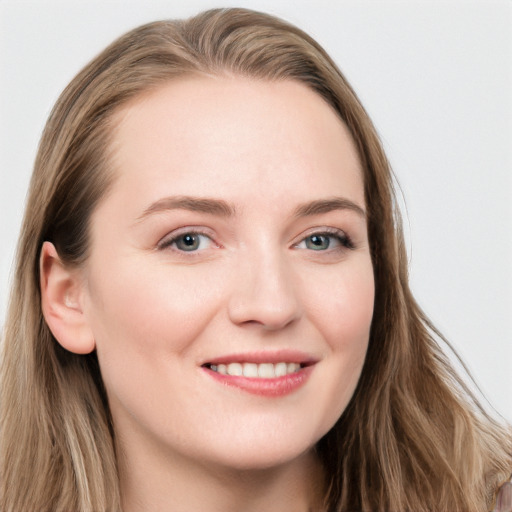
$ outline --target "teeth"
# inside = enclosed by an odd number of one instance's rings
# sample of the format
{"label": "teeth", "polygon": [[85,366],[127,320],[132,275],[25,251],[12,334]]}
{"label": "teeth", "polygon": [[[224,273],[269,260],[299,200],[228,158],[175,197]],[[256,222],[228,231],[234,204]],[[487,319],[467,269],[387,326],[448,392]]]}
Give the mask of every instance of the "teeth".
{"label": "teeth", "polygon": [[257,377],[258,375],[258,366],[257,364],[249,363],[245,363],[243,366],[243,373],[244,377]]}
{"label": "teeth", "polygon": [[292,363],[280,362],[276,364],[268,363],[254,364],[256,363],[237,363],[210,365],[210,369],[224,375],[237,376],[242,376],[252,378],[259,378],[266,379],[284,376],[285,375],[295,373],[301,369],[301,365],[297,363]]}
{"label": "teeth", "polygon": [[283,362],[275,365],[274,372],[275,370],[275,376],[277,377],[282,376],[287,374],[287,364]]}
{"label": "teeth", "polygon": [[[298,366],[297,364],[293,363],[288,363],[287,366],[287,373],[292,373],[298,370],[297,366]],[[300,368],[300,365],[299,366]]]}
{"label": "teeth", "polygon": [[230,363],[227,367],[227,374],[233,376],[241,376],[243,373],[243,368],[241,364],[239,363]]}
{"label": "teeth", "polygon": [[258,376],[261,378],[274,378],[275,376],[275,372],[274,365],[270,363],[263,363],[258,365]]}

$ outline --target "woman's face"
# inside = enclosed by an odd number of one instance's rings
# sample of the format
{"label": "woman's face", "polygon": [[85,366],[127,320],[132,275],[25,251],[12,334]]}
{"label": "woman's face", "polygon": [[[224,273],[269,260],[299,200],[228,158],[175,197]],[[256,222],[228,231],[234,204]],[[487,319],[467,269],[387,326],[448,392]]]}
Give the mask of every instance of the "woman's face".
{"label": "woman's face", "polygon": [[238,468],[263,468],[293,460],[309,450],[330,429],[343,412],[356,387],[366,353],[374,299],[374,282],[368,242],[361,164],[348,131],[331,108],[315,93],[295,81],[270,82],[228,77],[202,78],[175,81],[137,99],[117,114],[113,148],[114,186],[91,217],[91,255],[84,269],[84,311],[93,334],[117,434],[122,450],[168,457],[183,457]]}

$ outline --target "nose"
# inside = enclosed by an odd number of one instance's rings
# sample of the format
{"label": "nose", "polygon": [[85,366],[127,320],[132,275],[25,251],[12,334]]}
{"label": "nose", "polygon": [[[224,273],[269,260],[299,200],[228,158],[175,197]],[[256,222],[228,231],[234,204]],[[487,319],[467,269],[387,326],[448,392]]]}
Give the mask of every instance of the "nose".
{"label": "nose", "polygon": [[276,251],[274,254],[254,255],[245,254],[240,256],[240,261],[232,277],[233,281],[232,292],[228,307],[230,320],[237,325],[250,325],[259,326],[269,331],[282,329],[297,320],[300,315],[300,306],[296,290],[297,283],[293,277],[292,269],[286,263],[285,258]]}

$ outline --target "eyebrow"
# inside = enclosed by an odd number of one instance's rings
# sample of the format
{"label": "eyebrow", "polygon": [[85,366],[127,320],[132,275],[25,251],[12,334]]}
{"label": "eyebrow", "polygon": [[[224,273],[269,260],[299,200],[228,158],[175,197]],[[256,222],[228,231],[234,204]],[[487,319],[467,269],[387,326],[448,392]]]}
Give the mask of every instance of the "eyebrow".
{"label": "eyebrow", "polygon": [[225,217],[229,217],[234,215],[235,209],[225,201],[211,198],[199,198],[187,196],[174,196],[160,199],[150,205],[137,220],[140,221],[153,214],[165,211],[179,209],[210,214]]}
{"label": "eyebrow", "polygon": [[[223,200],[208,198],[200,198],[188,196],[172,196],[160,199],[150,205],[137,220],[140,221],[153,214],[165,211],[179,209],[210,214],[225,217],[230,217],[235,215],[236,211],[235,207]],[[351,210],[366,219],[366,212],[362,208],[352,201],[348,199],[340,197],[333,197],[326,199],[321,199],[301,204],[296,208],[294,213],[295,217],[304,217],[322,214],[337,210]]]}
{"label": "eyebrow", "polygon": [[341,197],[334,197],[330,198],[311,201],[298,206],[295,211],[295,217],[303,217],[322,214],[337,210],[351,210],[366,219],[366,214],[365,210],[351,200]]}

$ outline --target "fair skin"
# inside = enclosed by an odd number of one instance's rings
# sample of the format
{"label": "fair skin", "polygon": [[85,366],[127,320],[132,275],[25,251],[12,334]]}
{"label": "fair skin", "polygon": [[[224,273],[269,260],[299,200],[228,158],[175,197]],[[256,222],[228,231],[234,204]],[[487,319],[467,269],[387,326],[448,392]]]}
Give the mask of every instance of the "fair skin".
{"label": "fair skin", "polygon": [[[316,93],[292,81],[268,82],[236,77],[195,77],[171,82],[132,101],[116,114],[112,164],[116,178],[113,186],[91,217],[91,256],[80,269],[65,269],[51,243],[45,243],[41,259],[43,310],[56,339],[68,350],[84,354],[96,348],[115,426],[124,512],[151,511],[316,511],[323,478],[313,446],[338,420],[354,392],[365,358],[373,310],[374,282],[368,243],[361,164],[348,130],[333,111]],[[247,377],[234,376],[240,369]]]}

